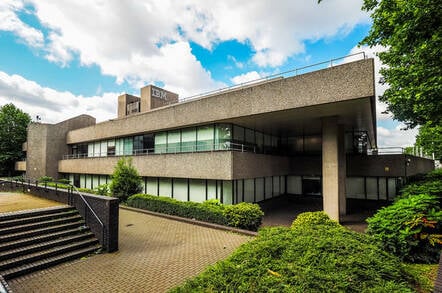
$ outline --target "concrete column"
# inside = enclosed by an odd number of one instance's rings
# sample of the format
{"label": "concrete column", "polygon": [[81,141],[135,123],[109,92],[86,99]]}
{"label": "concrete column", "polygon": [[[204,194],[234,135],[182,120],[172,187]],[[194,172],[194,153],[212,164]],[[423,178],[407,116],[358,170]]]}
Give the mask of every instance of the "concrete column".
{"label": "concrete column", "polygon": [[339,126],[337,117],[325,117],[322,122],[322,159],[323,205],[323,209],[330,217],[332,219],[339,221],[340,214],[345,214],[346,210],[345,199],[345,173],[346,168],[344,138],[344,131],[343,127]]}

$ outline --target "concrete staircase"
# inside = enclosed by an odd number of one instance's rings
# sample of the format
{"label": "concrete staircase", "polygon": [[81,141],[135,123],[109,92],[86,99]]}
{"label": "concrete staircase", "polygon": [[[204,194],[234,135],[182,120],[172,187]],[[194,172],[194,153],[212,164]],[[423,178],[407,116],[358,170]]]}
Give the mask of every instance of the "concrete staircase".
{"label": "concrete staircase", "polygon": [[84,221],[76,209],[72,207],[65,206],[61,207],[50,208],[28,211],[0,214],[0,275],[6,280],[18,277],[35,271],[40,270],[65,262],[85,256],[99,251],[101,247],[95,237],[85,225]]}

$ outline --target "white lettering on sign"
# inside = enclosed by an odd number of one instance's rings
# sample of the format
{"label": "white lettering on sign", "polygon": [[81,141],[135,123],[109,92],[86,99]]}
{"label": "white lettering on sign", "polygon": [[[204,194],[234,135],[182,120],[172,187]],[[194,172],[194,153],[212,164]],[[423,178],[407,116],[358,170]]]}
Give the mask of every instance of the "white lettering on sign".
{"label": "white lettering on sign", "polygon": [[163,100],[167,100],[167,94],[166,92],[159,89],[153,88],[152,89],[152,96],[155,97],[159,98]]}

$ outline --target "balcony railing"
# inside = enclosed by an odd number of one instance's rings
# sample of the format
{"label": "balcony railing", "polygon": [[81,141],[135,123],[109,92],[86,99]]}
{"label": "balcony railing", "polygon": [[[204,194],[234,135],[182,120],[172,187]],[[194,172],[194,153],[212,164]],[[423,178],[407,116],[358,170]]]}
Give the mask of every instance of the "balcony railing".
{"label": "balcony railing", "polygon": [[131,151],[127,152],[111,153],[107,152],[93,153],[69,154],[63,156],[63,160],[74,159],[105,157],[128,156],[155,155],[168,154],[189,153],[223,151],[229,151],[250,152],[257,153],[257,146],[254,145],[240,144],[229,142],[213,144],[196,144],[192,145],[170,146],[160,146],[155,148],[143,149],[135,149]]}

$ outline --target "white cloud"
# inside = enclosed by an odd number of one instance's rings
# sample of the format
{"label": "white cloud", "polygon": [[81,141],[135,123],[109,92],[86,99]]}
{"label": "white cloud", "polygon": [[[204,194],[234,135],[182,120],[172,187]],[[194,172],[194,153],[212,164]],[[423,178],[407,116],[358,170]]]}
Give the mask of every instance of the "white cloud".
{"label": "white cloud", "polygon": [[377,127],[378,141],[378,148],[389,147],[405,147],[414,145],[415,141],[415,137],[418,132],[418,128],[410,130],[402,130],[405,126],[404,124],[398,123],[397,126],[392,129],[388,129],[384,127]]}
{"label": "white cloud", "polygon": [[18,1],[10,0],[2,0],[0,3],[0,31],[8,31],[13,33],[16,35],[28,45],[32,47],[42,47],[44,43],[44,38],[43,33],[36,29],[31,27],[20,20],[16,13],[16,12],[20,10],[24,10],[24,6],[22,2]]}
{"label": "white cloud", "polygon": [[115,117],[117,109],[116,109],[118,93],[105,93],[99,96],[86,97],[82,96],[77,96],[69,92],[62,92],[42,86],[33,81],[28,80],[18,75],[9,75],[0,70],[0,105],[12,103],[24,111],[30,114],[34,120],[37,114],[42,118],[42,122],[47,123],[56,123],[66,119],[72,117],[82,114],[88,114],[94,117],[99,121],[103,121]]}
{"label": "white cloud", "polygon": [[[129,81],[133,86],[158,81],[163,82],[172,89],[179,89],[182,95],[200,92],[222,86],[213,80],[210,74],[191,53],[189,42],[193,41],[208,49],[219,42],[234,40],[249,44],[255,52],[252,60],[260,66],[278,66],[295,54],[304,52],[304,42],[325,38],[340,37],[348,33],[356,24],[368,22],[368,15],[360,10],[363,1],[332,0],[326,1],[318,5],[316,1],[288,0],[275,2],[263,0],[238,2],[233,0],[217,1],[179,0],[109,1],[95,0],[87,1],[57,0],[8,0],[4,10],[14,22],[14,33],[36,47],[43,43],[44,56],[49,60],[66,67],[77,56],[83,66],[97,64],[104,74],[115,76],[118,82]],[[28,26],[17,17],[16,11],[22,9],[24,1],[35,6],[35,14],[47,31],[45,44],[42,32]],[[242,63],[236,63],[240,69]],[[13,7],[12,3],[18,3]]]}
{"label": "white cloud", "polygon": [[236,77],[231,78],[231,82],[235,84],[240,84],[257,80],[261,78],[261,76],[258,72],[254,71],[252,71],[240,75],[234,76]]}

